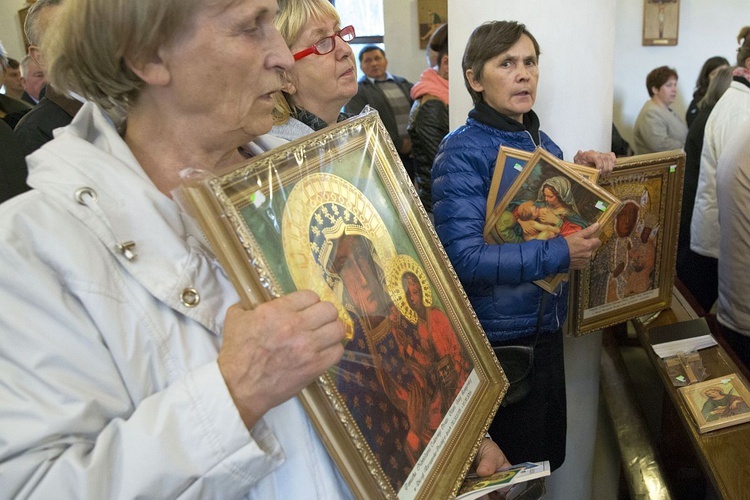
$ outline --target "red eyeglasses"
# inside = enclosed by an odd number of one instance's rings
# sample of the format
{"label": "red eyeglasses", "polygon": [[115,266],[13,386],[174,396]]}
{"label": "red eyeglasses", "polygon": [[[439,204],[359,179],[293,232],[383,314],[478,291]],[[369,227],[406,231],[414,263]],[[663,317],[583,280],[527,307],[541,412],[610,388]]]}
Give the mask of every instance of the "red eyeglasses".
{"label": "red eyeglasses", "polygon": [[320,40],[313,45],[294,54],[293,55],[295,61],[305,57],[311,54],[323,55],[332,52],[335,47],[335,38],[337,37],[348,43],[352,41],[356,36],[354,27],[350,25],[342,28],[337,32]]}

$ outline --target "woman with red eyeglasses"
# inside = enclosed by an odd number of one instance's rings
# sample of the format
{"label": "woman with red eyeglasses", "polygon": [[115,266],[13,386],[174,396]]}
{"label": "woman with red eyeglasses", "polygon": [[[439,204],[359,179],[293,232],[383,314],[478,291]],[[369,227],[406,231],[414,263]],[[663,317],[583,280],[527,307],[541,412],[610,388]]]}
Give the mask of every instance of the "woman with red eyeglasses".
{"label": "woman with red eyeglasses", "polygon": [[286,72],[284,90],[275,96],[274,121],[275,125],[269,134],[258,139],[246,148],[253,154],[257,154],[286,142],[302,137],[348,117],[339,111],[357,92],[357,75],[354,55],[349,44],[356,36],[354,26],[341,27],[339,14],[328,0],[281,0],[275,23],[295,58],[294,66]]}

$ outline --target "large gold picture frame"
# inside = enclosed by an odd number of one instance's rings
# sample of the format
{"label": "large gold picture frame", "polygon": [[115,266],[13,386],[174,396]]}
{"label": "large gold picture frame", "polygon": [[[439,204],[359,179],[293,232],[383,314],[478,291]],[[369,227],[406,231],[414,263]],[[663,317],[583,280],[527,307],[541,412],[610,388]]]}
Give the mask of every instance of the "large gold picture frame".
{"label": "large gold picture frame", "polygon": [[649,314],[669,307],[672,295],[683,184],[685,155],[681,150],[618,158],[613,172],[608,178],[599,180],[600,186],[614,194],[623,204],[617,217],[601,229],[600,237],[602,244],[586,269],[572,273],[570,283],[569,332],[576,336]]}
{"label": "large gold picture frame", "polygon": [[741,377],[735,373],[682,387],[678,389],[691,413],[700,433],[703,433],[750,421],[750,392]]}
{"label": "large gold picture frame", "polygon": [[369,112],[266,153],[216,176],[193,176],[182,186],[180,197],[202,227],[248,308],[298,289],[311,289],[336,305],[348,334],[342,361],[298,395],[329,452],[357,498],[447,498],[455,494],[509,385],[393,146],[376,112]]}
{"label": "large gold picture frame", "polygon": [[[537,148],[527,161],[510,187],[487,217],[484,233],[485,242],[492,244],[519,243],[532,240],[545,240],[566,236],[598,222],[603,226],[614,216],[621,204],[617,198],[590,181],[565,163],[541,148]],[[568,273],[560,273],[533,282],[548,292],[553,292],[566,277]],[[553,193],[554,201],[546,202],[547,193]],[[532,226],[527,233],[527,225]]]}

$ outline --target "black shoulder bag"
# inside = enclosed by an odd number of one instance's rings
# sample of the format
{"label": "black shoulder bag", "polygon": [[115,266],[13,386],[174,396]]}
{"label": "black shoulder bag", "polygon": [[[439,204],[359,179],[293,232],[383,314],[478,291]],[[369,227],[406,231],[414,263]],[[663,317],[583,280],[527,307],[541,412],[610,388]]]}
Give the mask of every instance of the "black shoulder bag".
{"label": "black shoulder bag", "polygon": [[534,350],[538,340],[547,299],[546,291],[541,300],[537,321],[535,337],[532,346],[518,345],[493,346],[493,350],[505,373],[510,385],[500,405],[505,407],[516,403],[524,399],[532,390],[534,377]]}

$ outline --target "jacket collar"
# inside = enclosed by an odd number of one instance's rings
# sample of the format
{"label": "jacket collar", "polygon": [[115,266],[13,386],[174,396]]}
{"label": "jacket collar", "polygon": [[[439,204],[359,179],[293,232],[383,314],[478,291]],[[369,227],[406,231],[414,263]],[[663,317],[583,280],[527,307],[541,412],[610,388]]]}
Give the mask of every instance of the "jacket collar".
{"label": "jacket collar", "polygon": [[733,77],[733,81],[742,84],[747,87],[750,88],[750,81],[748,81],[745,77],[736,75],[734,76]]}
{"label": "jacket collar", "polygon": [[376,82],[391,81],[397,81],[394,77],[390,72],[386,71],[384,79],[378,80],[375,79],[365,75],[365,78],[371,83],[375,84]]}
{"label": "jacket collar", "polygon": [[525,131],[529,133],[536,146],[540,146],[540,135],[539,131],[540,123],[538,118],[533,109],[523,115],[523,123],[518,122],[505,115],[500,113],[483,101],[477,103],[474,109],[469,112],[469,117],[474,119],[479,122],[497,129],[510,132],[521,132]]}
{"label": "jacket collar", "polygon": [[71,117],[74,117],[83,105],[83,102],[60,93],[51,85],[47,85],[46,90],[45,97],[56,104]]}
{"label": "jacket collar", "polygon": [[[197,227],[172,199],[161,193],[148,177],[107,116],[94,103],[86,103],[77,114],[70,126],[60,129],[55,138],[29,157],[29,184],[81,221],[102,243],[127,272],[155,297],[170,307],[202,324],[217,335],[222,330],[223,314],[215,314],[238,300],[227,280],[212,279],[211,275],[224,274]],[[199,290],[203,307],[187,308],[180,302],[182,292],[192,286]],[[126,242],[134,242],[135,258],[130,259],[118,246]],[[97,196],[84,197],[82,202],[75,203],[77,193],[85,186]]]}
{"label": "jacket collar", "polygon": [[[330,125],[313,113],[302,108],[296,107],[296,119],[303,124],[307,126],[314,131],[319,131],[329,126]],[[354,115],[340,112],[337,118],[337,123],[342,121]]]}

